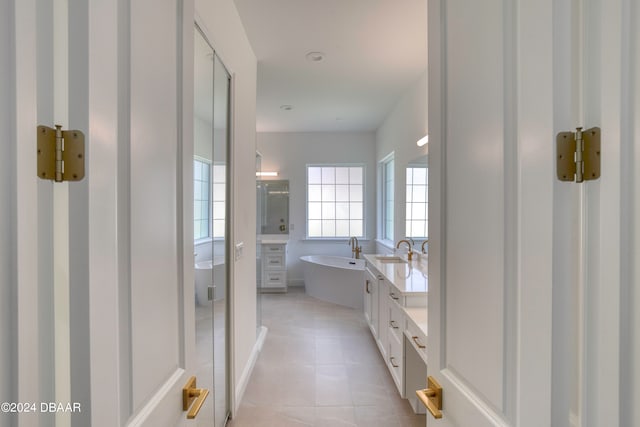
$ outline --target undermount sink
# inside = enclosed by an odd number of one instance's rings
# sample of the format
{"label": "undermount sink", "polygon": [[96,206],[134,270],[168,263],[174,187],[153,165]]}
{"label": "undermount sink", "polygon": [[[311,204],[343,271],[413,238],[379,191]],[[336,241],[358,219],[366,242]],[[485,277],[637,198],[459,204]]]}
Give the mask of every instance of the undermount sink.
{"label": "undermount sink", "polygon": [[406,263],[408,262],[404,259],[398,256],[377,256],[374,258],[382,263]]}

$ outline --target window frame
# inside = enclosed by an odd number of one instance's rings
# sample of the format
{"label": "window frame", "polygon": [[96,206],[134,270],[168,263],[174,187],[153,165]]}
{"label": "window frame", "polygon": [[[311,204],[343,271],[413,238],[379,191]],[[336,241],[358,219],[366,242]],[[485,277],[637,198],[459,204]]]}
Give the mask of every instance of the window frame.
{"label": "window frame", "polygon": [[[310,200],[309,199],[309,169],[314,167],[319,168],[361,168],[362,180],[361,184],[345,184],[348,185],[361,185],[362,189],[362,202],[358,202],[362,204],[361,218],[362,224],[362,231],[361,235],[354,236],[360,239],[365,239],[366,233],[366,217],[365,213],[366,199],[366,165],[363,163],[311,163],[305,165],[305,238],[308,240],[322,241],[341,240],[351,237],[350,235],[326,236],[311,236],[309,232],[310,228],[309,207]],[[349,208],[349,221],[351,221],[351,205]],[[333,218],[334,224],[339,218]],[[334,196],[333,204],[337,203]],[[358,203],[349,201],[345,203]]]}
{"label": "window frame", "polygon": [[[379,161],[378,165],[379,171],[379,193],[380,197],[379,210],[379,232],[380,230],[379,240],[393,244],[395,235],[395,185],[396,181],[395,176],[396,165],[395,164],[395,152],[391,152]],[[391,179],[387,179],[389,174],[388,167],[390,163],[394,169],[391,172]],[[389,208],[392,215],[390,221],[388,217]],[[391,199],[388,198],[389,192],[389,184],[391,192]]]}
{"label": "window frame", "polygon": [[[210,193],[211,210],[210,219],[210,228],[211,232],[209,238],[215,241],[224,241],[227,233],[228,193],[227,195],[227,180],[229,179],[228,172],[228,164],[223,161],[212,161],[211,164]],[[223,233],[221,236],[216,236],[214,230],[214,221],[219,219],[214,218],[213,213],[213,204],[216,202],[222,202],[224,205],[223,215],[225,216],[220,220],[224,223],[222,227]],[[214,173],[213,169],[217,166],[224,166],[224,174],[222,175],[224,179],[222,182],[214,181]],[[224,188],[223,195],[224,193],[224,199],[214,199],[214,184],[222,184]]]}
{"label": "window frame", "polygon": [[[200,156],[194,155],[193,159],[194,165],[194,174],[193,181],[194,185],[193,194],[193,202],[195,206],[196,196],[195,186],[196,180],[195,175],[196,161],[205,164],[209,167],[209,174],[208,181],[197,180],[201,182],[206,182],[208,186],[207,215],[207,234],[204,236],[196,237],[195,232],[195,224],[196,218],[195,207],[193,216],[194,228],[194,243],[196,244],[207,241],[212,239],[212,189],[213,162],[210,160]],[[202,202],[204,200],[198,200]],[[202,221],[202,217],[201,219],[198,221]]]}
{"label": "window frame", "polygon": [[[405,235],[417,240],[427,240],[429,232],[428,229],[428,205],[429,207],[428,192],[429,187],[428,178],[428,165],[420,164],[408,164],[405,170],[405,177],[407,176],[410,169],[425,169],[425,184],[415,184],[413,183],[415,177],[412,172],[411,185],[408,180],[405,180],[405,192],[406,196],[405,205]],[[414,235],[410,233],[407,224],[410,221],[423,221],[425,231],[424,235]],[[419,203],[425,203],[425,220],[418,220],[412,219],[413,215],[413,205]],[[413,201],[413,196],[416,186],[425,186],[425,202],[417,202]],[[411,187],[411,201],[409,197],[409,191]]]}

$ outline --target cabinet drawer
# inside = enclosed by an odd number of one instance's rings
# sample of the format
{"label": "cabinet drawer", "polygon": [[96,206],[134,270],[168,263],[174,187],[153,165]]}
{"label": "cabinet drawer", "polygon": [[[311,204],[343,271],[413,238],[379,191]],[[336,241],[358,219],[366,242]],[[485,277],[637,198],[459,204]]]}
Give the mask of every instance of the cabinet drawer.
{"label": "cabinet drawer", "polygon": [[271,253],[279,253],[283,254],[285,251],[285,245],[280,245],[276,244],[272,245],[268,244],[267,245],[263,245],[263,251],[268,254]]}
{"label": "cabinet drawer", "polygon": [[390,334],[395,335],[396,339],[401,342],[403,333],[405,326],[404,316],[399,308],[396,304],[389,304],[389,322],[388,322]]}
{"label": "cabinet drawer", "polygon": [[263,287],[284,287],[286,284],[286,272],[282,271],[270,271],[265,273],[263,283]]}
{"label": "cabinet drawer", "polygon": [[264,256],[264,266],[265,270],[284,270],[284,254],[271,254],[269,253]]}
{"label": "cabinet drawer", "polygon": [[387,364],[401,396],[404,397],[403,374],[403,362],[402,341],[397,339],[392,333],[389,337],[389,342],[387,358]]}
{"label": "cabinet drawer", "polygon": [[388,284],[387,289],[387,297],[391,303],[402,305],[401,295],[399,291],[393,286]]}
{"label": "cabinet drawer", "polygon": [[418,353],[425,363],[427,363],[427,348],[426,350],[427,338],[425,333],[412,322],[407,320],[407,328],[406,333],[408,340]]}

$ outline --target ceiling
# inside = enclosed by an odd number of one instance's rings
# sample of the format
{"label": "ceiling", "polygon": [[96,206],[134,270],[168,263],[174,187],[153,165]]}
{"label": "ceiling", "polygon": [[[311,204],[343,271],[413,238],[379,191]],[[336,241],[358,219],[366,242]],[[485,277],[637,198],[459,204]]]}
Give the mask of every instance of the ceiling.
{"label": "ceiling", "polygon": [[[234,0],[258,62],[257,115],[257,132],[350,131],[371,131],[377,128],[405,90],[419,78],[426,69],[427,56],[426,43],[426,0]],[[315,62],[305,58],[307,52],[324,52],[324,60]],[[293,106],[291,110],[282,109],[283,104]]]}

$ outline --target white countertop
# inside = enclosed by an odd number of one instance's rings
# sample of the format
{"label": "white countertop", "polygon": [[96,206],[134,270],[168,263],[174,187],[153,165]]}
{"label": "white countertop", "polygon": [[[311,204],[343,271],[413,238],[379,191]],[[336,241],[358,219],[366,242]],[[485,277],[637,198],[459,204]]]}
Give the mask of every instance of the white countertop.
{"label": "white countertop", "polygon": [[416,260],[403,263],[396,263],[382,262],[376,258],[379,254],[364,254],[364,259],[384,276],[390,282],[397,288],[400,293],[404,295],[413,294],[422,294],[428,292],[428,284],[427,271],[424,264]]}
{"label": "white countertop", "polygon": [[403,309],[410,320],[424,333],[425,337],[428,336],[428,322],[427,307],[403,307]]}
{"label": "white countertop", "polygon": [[283,235],[264,235],[258,236],[258,239],[259,243],[264,244],[284,244],[288,243],[289,237],[288,233]]}

